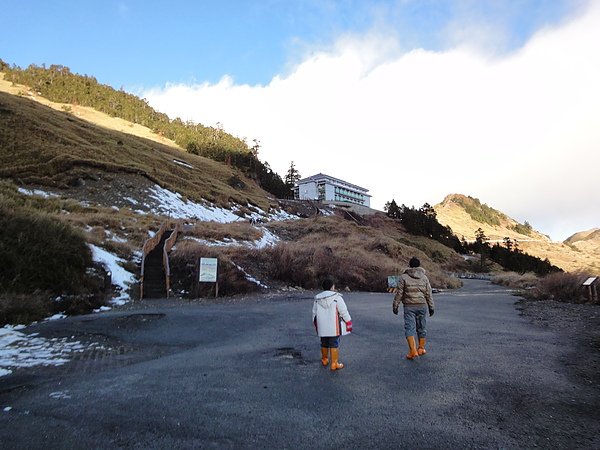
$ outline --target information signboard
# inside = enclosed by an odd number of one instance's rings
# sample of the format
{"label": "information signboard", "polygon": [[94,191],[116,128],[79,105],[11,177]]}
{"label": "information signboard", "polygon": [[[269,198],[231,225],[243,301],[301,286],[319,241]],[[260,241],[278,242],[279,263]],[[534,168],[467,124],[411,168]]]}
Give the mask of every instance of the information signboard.
{"label": "information signboard", "polygon": [[217,258],[200,258],[199,282],[217,282],[217,270],[218,262]]}
{"label": "information signboard", "polygon": [[389,276],[387,277],[388,281],[388,289],[390,289],[397,288],[400,277],[399,275],[395,275],[393,276]]}

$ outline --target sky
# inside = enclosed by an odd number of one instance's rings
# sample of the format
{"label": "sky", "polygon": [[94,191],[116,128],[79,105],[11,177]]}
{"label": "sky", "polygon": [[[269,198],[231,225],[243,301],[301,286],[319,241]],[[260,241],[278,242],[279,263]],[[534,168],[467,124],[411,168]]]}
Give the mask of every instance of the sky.
{"label": "sky", "polygon": [[303,178],[321,172],[369,189],[372,207],[380,209],[390,200],[409,206],[440,203],[448,193],[467,194],[560,241],[578,231],[600,227],[600,190],[597,177],[600,151],[600,0],[353,0],[87,1],[22,1],[3,4],[0,58],[11,65],[60,64],[147,99],[154,108],[175,117],[225,129],[252,144],[255,138],[260,142],[259,157],[284,177],[292,160]]}

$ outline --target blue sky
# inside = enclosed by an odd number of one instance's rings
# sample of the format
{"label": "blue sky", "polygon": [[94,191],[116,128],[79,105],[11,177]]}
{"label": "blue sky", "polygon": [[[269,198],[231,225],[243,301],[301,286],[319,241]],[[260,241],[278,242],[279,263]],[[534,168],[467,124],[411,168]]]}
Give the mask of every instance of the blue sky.
{"label": "blue sky", "polygon": [[101,82],[119,88],[137,89],[163,85],[168,82],[216,82],[224,75],[231,75],[239,84],[265,84],[307,52],[330,45],[342,34],[360,34],[379,28],[396,35],[404,47],[443,50],[450,45],[445,35],[448,27],[461,22],[466,26],[476,22],[498,31],[495,51],[509,51],[521,45],[540,27],[558,23],[579,7],[580,2],[565,0],[522,0],[518,1],[392,0],[365,1],[355,0],[265,0],[155,1],[23,0],[5,3],[2,8],[3,21],[0,39],[0,58],[9,63],[24,67],[30,64],[63,64],[78,73],[93,75]]}
{"label": "blue sky", "polygon": [[147,99],[153,107],[172,116],[212,126],[219,124],[227,131],[252,143],[255,138],[261,143],[259,157],[283,176],[292,160],[304,177],[323,172],[369,189],[375,208],[392,199],[407,205],[437,204],[449,193],[468,194],[561,241],[574,232],[600,227],[600,193],[596,179],[585,170],[600,163],[600,0],[359,0],[85,1],[17,1],[3,4],[0,37],[0,58],[11,65],[62,64],[77,73],[95,76],[99,82],[126,90]]}

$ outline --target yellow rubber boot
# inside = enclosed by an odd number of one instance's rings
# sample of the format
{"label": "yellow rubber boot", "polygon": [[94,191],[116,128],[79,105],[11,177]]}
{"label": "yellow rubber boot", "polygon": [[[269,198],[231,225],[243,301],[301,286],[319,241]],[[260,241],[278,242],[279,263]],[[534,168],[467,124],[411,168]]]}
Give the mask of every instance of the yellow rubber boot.
{"label": "yellow rubber boot", "polygon": [[332,371],[339,370],[344,368],[344,365],[338,361],[339,355],[339,349],[337,348],[331,348],[331,367],[330,367]]}
{"label": "yellow rubber boot", "polygon": [[406,356],[407,359],[413,359],[419,356],[419,355],[416,348],[416,344],[414,336],[410,336],[406,338],[408,343],[409,348],[409,352]]}
{"label": "yellow rubber boot", "polygon": [[329,363],[329,348],[323,347],[321,347],[321,361],[323,366],[327,366]]}
{"label": "yellow rubber boot", "polygon": [[420,356],[426,354],[425,346],[426,340],[425,338],[419,338],[419,342],[417,350],[418,355]]}

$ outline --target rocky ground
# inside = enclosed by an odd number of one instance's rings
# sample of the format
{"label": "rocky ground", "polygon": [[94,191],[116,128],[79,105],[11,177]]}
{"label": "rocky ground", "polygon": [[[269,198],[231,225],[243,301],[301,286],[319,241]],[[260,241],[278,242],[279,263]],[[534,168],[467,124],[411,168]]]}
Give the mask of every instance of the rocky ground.
{"label": "rocky ground", "polygon": [[578,378],[580,382],[596,386],[600,389],[600,304],[574,304],[547,300],[543,301],[522,300],[517,303],[517,307],[523,316],[532,322],[534,326],[546,327],[562,335],[565,340],[571,340],[573,344],[573,354],[566,358],[565,364],[573,369],[574,376]]}

